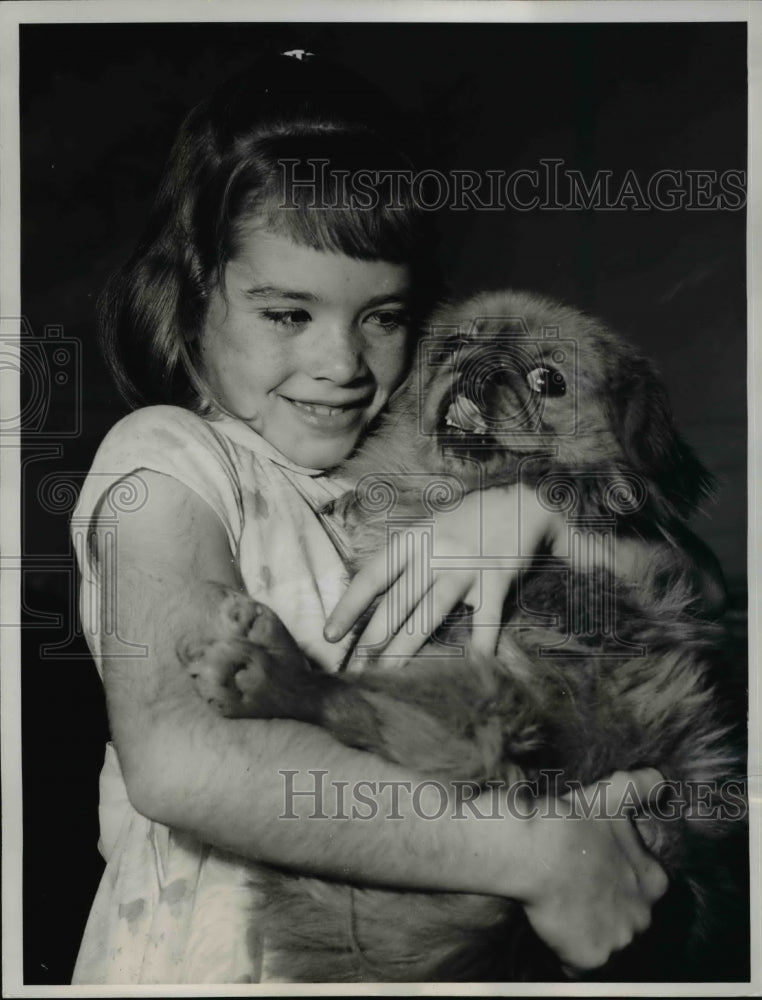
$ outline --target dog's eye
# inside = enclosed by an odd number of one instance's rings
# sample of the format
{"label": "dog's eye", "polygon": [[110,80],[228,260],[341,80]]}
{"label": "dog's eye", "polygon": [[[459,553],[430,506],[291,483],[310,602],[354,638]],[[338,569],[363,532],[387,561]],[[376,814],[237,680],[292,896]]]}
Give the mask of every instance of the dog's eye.
{"label": "dog's eye", "polygon": [[526,380],[531,390],[537,393],[542,393],[548,396],[557,396],[565,394],[566,390],[566,384],[563,375],[556,369],[544,366],[535,368],[526,375]]}

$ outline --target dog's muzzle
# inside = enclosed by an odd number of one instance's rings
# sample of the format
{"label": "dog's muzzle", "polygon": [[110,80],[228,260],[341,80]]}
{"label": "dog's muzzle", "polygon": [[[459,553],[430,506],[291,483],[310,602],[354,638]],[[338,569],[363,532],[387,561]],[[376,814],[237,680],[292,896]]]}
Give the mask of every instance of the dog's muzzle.
{"label": "dog's muzzle", "polygon": [[524,435],[539,430],[545,399],[566,394],[566,383],[562,372],[549,365],[536,363],[536,359],[517,357],[513,355],[495,357],[494,351],[483,355],[474,355],[464,364],[453,387],[448,404],[444,409],[440,426],[441,432],[450,437],[490,438],[494,437],[504,441],[512,432]]}

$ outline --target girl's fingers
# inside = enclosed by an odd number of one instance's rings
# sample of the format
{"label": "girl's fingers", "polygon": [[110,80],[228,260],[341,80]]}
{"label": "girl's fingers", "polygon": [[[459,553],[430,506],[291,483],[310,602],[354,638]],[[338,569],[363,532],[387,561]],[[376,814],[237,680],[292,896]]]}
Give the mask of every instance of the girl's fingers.
{"label": "girl's fingers", "polygon": [[388,577],[395,577],[381,599],[369,623],[358,640],[357,647],[365,646],[383,649],[406,623],[416,609],[420,607],[425,614],[431,602],[424,597],[433,586],[434,579],[429,570],[416,559],[414,551],[401,555],[397,561],[404,568],[395,574],[390,571]]}
{"label": "girl's fingers", "polygon": [[641,814],[647,813],[653,794],[663,786],[664,778],[656,768],[642,768],[630,771],[617,771],[605,778],[588,786],[585,792],[590,793],[599,783],[605,783],[606,803],[608,816],[631,815],[634,808]]}
{"label": "girl's fingers", "polygon": [[[493,585],[486,594],[474,580],[472,572],[437,572],[432,576],[423,572],[415,559],[410,559],[383,596],[357,643],[358,651],[364,646],[366,656],[381,651],[388,657],[408,658],[416,653],[460,602],[465,601],[479,606],[473,615],[472,648],[489,655],[494,654],[498,642],[503,603],[517,572],[502,574],[498,580],[492,572],[488,581]],[[326,632],[335,629],[330,635],[340,639],[373,600],[384,591],[386,580],[393,575],[386,560],[378,559],[364,568],[353,581],[327,622]],[[476,590],[475,599],[471,603],[468,597]]]}
{"label": "girl's fingers", "polygon": [[359,618],[373,602],[394,580],[402,572],[403,566],[392,566],[386,550],[382,550],[360,569],[350,583],[347,589],[327,619],[324,629],[324,636],[327,641],[335,642],[343,638]]}
{"label": "girl's fingers", "polygon": [[[665,782],[662,774],[654,768],[644,768],[639,770],[615,772],[601,782],[604,786],[601,801],[605,816],[614,818],[610,827],[622,852],[628,861],[641,893],[651,902],[661,897],[668,887],[668,879],[663,869],[645,846],[634,821],[629,817],[634,807],[647,814],[649,802],[653,794]],[[591,801],[597,785],[592,785],[583,790],[587,799]],[[568,800],[573,796],[570,792],[562,797]]]}
{"label": "girl's fingers", "polygon": [[[665,893],[668,886],[668,879],[663,869],[645,847],[634,823],[629,821],[614,824],[614,831],[623,852],[626,856],[638,881],[642,893],[649,902],[657,900]],[[617,809],[620,803],[633,804],[641,803],[645,811],[654,789],[664,780],[660,772],[651,767],[630,772],[618,772],[611,776],[611,784],[608,791],[611,796],[610,808]]]}
{"label": "girl's fingers", "polygon": [[491,582],[502,587],[498,593],[486,593],[483,585],[481,599],[472,616],[472,634],[471,645],[473,649],[488,655],[493,655],[496,650],[500,632],[504,601],[517,575],[516,571],[507,576],[501,576],[500,580]]}
{"label": "girl's fingers", "polygon": [[399,665],[417,653],[460,601],[468,584],[462,579],[458,579],[453,575],[449,574],[436,580],[433,586],[421,596],[420,600],[411,612],[403,626],[396,632],[384,651],[383,656],[396,659]]}
{"label": "girl's fingers", "polygon": [[613,822],[612,828],[620,848],[628,861],[639,886],[643,886],[643,881],[648,874],[647,870],[652,860],[647,853],[631,820],[627,819]]}
{"label": "girl's fingers", "polygon": [[648,812],[648,807],[654,793],[664,785],[664,776],[655,768],[642,768],[637,770],[617,772],[611,776],[612,792],[618,792],[620,796],[628,802],[641,803],[644,812]]}
{"label": "girl's fingers", "polygon": [[644,847],[633,825],[631,829],[634,837],[638,838],[640,850],[636,870],[636,874],[644,896],[649,903],[654,903],[665,894],[669,886],[669,880],[667,874],[654,857]]}
{"label": "girl's fingers", "polygon": [[415,584],[408,573],[403,573],[382,597],[368,624],[358,639],[356,649],[360,655],[375,655],[384,650],[395,635],[406,623],[412,612],[423,596],[420,589],[413,590]]}
{"label": "girl's fingers", "polygon": [[381,600],[370,622],[358,640],[357,648],[367,647],[369,652],[383,652],[384,657],[408,658],[416,652],[441,623],[443,617],[451,611],[462,595],[465,584],[450,574],[438,578],[425,577],[415,572],[415,566],[408,566]]}

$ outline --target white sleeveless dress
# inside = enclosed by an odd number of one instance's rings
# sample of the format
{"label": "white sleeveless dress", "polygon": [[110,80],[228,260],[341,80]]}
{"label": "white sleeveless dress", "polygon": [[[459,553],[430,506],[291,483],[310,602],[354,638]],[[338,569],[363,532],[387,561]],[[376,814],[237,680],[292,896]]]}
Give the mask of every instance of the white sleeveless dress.
{"label": "white sleeveless dress", "polygon": [[[345,589],[347,575],[340,553],[340,541],[317,511],[351,486],[346,481],[293,464],[244,423],[225,417],[208,421],[177,407],[157,406],[135,411],[113,427],[98,451],[72,518],[72,531],[82,574],[80,605],[83,627],[97,667],[102,673],[96,569],[87,556],[87,529],[101,497],[117,523],[120,508],[141,502],[140,469],[168,474],[192,489],[213,509],[223,524],[243,582],[249,594],[274,609],[308,655],[326,670],[336,671],[346,651],[346,643],[328,644],[321,633],[326,619]],[[268,978],[262,934],[252,929],[253,890],[249,882],[253,863],[204,845],[191,836],[144,818],[129,804],[115,749],[108,743],[100,784],[100,849],[107,863],[83,938],[73,978],[75,984],[167,984],[260,982]]]}

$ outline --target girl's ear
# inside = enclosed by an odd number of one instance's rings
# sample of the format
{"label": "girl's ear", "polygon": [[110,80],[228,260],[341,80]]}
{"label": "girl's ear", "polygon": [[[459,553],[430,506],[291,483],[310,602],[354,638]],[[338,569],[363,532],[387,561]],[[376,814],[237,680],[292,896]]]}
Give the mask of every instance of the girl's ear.
{"label": "girl's ear", "polygon": [[675,427],[667,393],[649,362],[639,357],[631,357],[625,374],[612,388],[613,423],[625,456],[635,471],[644,476],[659,492],[653,499],[661,502],[666,514],[686,519],[696,508],[701,499],[713,495],[716,481],[699,460],[691,448],[679,435]]}

